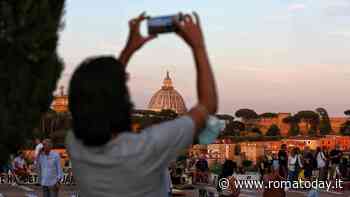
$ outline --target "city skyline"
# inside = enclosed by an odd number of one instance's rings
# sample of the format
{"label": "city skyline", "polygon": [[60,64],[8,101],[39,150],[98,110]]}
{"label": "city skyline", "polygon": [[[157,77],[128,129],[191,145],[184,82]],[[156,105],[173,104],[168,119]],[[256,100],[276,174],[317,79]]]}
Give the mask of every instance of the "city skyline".
{"label": "city skyline", "polygon": [[[220,99],[219,113],[231,113],[240,108],[252,108],[259,113],[271,111],[276,112],[296,112],[302,110],[314,110],[318,107],[325,107],[329,112],[330,116],[343,116],[343,111],[349,109],[350,105],[347,101],[350,95],[346,88],[350,81],[350,58],[346,53],[350,48],[350,29],[345,27],[350,25],[350,2],[345,0],[336,0],[332,1],[320,0],[316,2],[311,0],[297,1],[291,0],[269,1],[260,1],[256,0],[240,2],[225,1],[218,3],[213,1],[189,2],[181,4],[171,1],[167,2],[157,1],[106,1],[102,4],[97,2],[83,2],[69,0],[67,4],[65,20],[65,28],[61,34],[59,52],[64,61],[66,66],[58,86],[63,85],[67,86],[70,76],[78,64],[85,58],[91,56],[108,54],[117,55],[124,45],[128,31],[127,21],[145,10],[149,15],[163,15],[172,14],[182,11],[186,12],[194,10],[200,14],[203,28],[212,65],[216,76]],[[172,34],[160,36],[136,54],[131,61],[128,70],[132,79],[128,83],[136,108],[146,108],[149,100],[155,91],[159,88],[167,70],[170,70],[175,87],[182,95],[188,107],[192,106],[196,101],[195,78],[194,66],[190,51],[184,43]]]}

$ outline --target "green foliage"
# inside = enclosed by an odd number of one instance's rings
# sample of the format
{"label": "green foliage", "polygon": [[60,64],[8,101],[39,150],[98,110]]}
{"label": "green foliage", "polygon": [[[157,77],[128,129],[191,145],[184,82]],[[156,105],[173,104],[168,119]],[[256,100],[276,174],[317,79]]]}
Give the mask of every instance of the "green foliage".
{"label": "green foliage", "polygon": [[257,141],[278,141],[284,138],[280,136],[262,136],[260,135],[258,136],[226,136],[219,139],[230,139],[232,142],[233,143],[241,142],[252,141],[252,142]]}
{"label": "green foliage", "polygon": [[262,114],[261,115],[260,113],[259,118],[274,118],[278,117],[278,114],[276,113],[271,112],[267,112]]}
{"label": "green foliage", "polygon": [[308,135],[311,136],[316,136],[317,135],[317,131],[315,129],[311,128],[308,130]]}
{"label": "green foliage", "polygon": [[256,124],[259,116],[258,115],[254,110],[248,109],[238,109],[240,110],[236,111],[235,116],[241,118],[243,122],[245,125],[247,131],[252,131],[253,128],[256,127]]}
{"label": "green foliage", "polygon": [[340,132],[341,134],[346,136],[350,136],[350,120],[346,121],[341,127]]}
{"label": "green foliage", "polygon": [[318,125],[320,121],[319,113],[318,115],[316,112],[308,110],[304,110],[306,111],[301,111],[296,114],[295,116],[299,119],[306,122],[308,127],[307,128],[308,131],[313,130],[317,131],[318,129]]}
{"label": "green foliage", "polygon": [[248,168],[252,166],[253,162],[250,160],[243,160],[242,162],[242,166],[246,168]]}
{"label": "green foliage", "polygon": [[283,122],[290,125],[290,127],[288,133],[289,136],[295,136],[299,135],[300,131],[299,127],[300,119],[296,116],[289,116],[285,118],[284,117]]}
{"label": "green foliage", "polygon": [[232,122],[234,119],[234,117],[230,115],[226,114],[217,114],[216,116],[218,119],[227,121]]}
{"label": "green foliage", "polygon": [[320,134],[323,135],[327,135],[331,133],[332,129],[332,128],[329,121],[322,119],[321,120],[319,126]]}
{"label": "green foliage", "polygon": [[344,112],[345,115],[350,116],[350,110],[347,110],[345,111]]}
{"label": "green foliage", "polygon": [[9,155],[20,148],[25,144],[26,139],[31,138],[33,134],[33,128],[37,126],[41,117],[42,113],[47,111],[52,100],[52,93],[56,88],[57,81],[63,68],[63,64],[56,51],[60,29],[62,25],[61,20],[64,8],[64,0],[32,0],[20,1],[2,0],[0,3],[0,47],[1,51],[0,68],[0,110],[0,160],[6,161]]}
{"label": "green foliage", "polygon": [[220,175],[222,171],[222,165],[221,164],[217,162],[217,163],[212,164],[212,166],[210,168],[210,172],[211,172],[217,175]]}
{"label": "green foliage", "polygon": [[252,133],[253,132],[259,135],[262,135],[262,133],[260,129],[256,127],[252,129]]}
{"label": "green foliage", "polygon": [[258,114],[253,110],[249,109],[238,109],[240,110],[236,111],[235,116],[240,118],[249,120],[250,119],[256,119],[258,118]]}
{"label": "green foliage", "polygon": [[322,135],[326,135],[330,133],[331,133],[332,129],[330,122],[330,121],[327,111],[323,108],[317,108],[316,110],[319,114],[321,118],[320,121],[319,126],[320,134]]}
{"label": "green foliage", "polygon": [[137,114],[141,114],[139,115],[135,115],[135,113],[132,117],[132,122],[140,124],[141,128],[141,129],[166,121],[172,120],[178,117],[178,114],[175,112],[171,110],[163,110],[160,112],[151,111],[147,110],[139,110],[134,112]]}
{"label": "green foliage", "polygon": [[266,133],[266,136],[280,136],[280,129],[276,124],[272,124]]}
{"label": "green foliage", "polygon": [[245,130],[245,126],[242,122],[238,121],[232,121],[234,122],[230,122],[226,125],[225,130],[223,133],[223,136],[239,136],[241,131],[244,131]]}
{"label": "green foliage", "polygon": [[171,120],[177,118],[178,114],[174,111],[170,109],[165,109],[167,110],[161,110],[163,111],[159,112],[158,116],[162,117],[164,121],[165,120]]}
{"label": "green foliage", "polygon": [[245,130],[245,126],[244,123],[243,123],[239,121],[233,121],[232,124],[233,129],[236,133],[239,132],[240,132]]}
{"label": "green foliage", "polygon": [[290,128],[288,132],[288,135],[291,136],[296,136],[300,134],[300,129],[298,125],[293,124]]}

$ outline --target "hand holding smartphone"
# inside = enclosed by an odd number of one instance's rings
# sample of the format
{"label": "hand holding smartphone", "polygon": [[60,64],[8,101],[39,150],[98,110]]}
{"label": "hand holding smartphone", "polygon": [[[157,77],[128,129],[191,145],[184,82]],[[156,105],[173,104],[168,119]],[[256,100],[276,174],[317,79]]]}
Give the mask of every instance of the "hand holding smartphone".
{"label": "hand holding smartphone", "polygon": [[193,12],[193,15],[189,14],[182,14],[165,16],[153,17],[148,17],[147,23],[148,25],[148,34],[152,36],[156,36],[158,34],[174,32],[178,35],[183,38],[186,43],[194,50],[200,48],[205,48],[204,40],[201,28],[199,16],[196,12]]}

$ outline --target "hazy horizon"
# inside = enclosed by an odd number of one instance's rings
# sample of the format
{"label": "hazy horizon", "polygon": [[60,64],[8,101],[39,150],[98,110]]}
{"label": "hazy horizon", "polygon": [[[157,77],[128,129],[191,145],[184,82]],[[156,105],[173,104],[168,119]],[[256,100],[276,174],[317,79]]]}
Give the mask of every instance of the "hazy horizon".
{"label": "hazy horizon", "polygon": [[[60,38],[59,52],[66,66],[58,86],[62,85],[67,86],[70,76],[78,64],[87,57],[110,54],[118,56],[124,45],[128,34],[128,20],[145,10],[150,16],[174,14],[180,11],[186,12],[196,10],[200,15],[208,49],[218,85],[220,102],[219,113],[233,114],[238,108],[251,108],[259,113],[268,112],[296,112],[302,110],[314,110],[319,107],[325,107],[331,116],[344,116],[343,112],[350,108],[349,100],[350,96],[347,86],[350,82],[350,57],[347,53],[350,49],[350,0],[274,0],[268,1],[252,0],[239,2],[227,1],[208,1],[179,3],[179,1],[142,0],[134,1],[119,0],[119,1],[90,2],[78,0],[67,0],[65,26]],[[166,71],[170,71],[175,87],[182,95],[188,108],[196,102],[195,71],[190,50],[182,41],[171,34],[161,35],[142,49],[132,58],[128,68],[131,78],[129,86],[136,108],[145,109],[151,97],[160,87]]]}

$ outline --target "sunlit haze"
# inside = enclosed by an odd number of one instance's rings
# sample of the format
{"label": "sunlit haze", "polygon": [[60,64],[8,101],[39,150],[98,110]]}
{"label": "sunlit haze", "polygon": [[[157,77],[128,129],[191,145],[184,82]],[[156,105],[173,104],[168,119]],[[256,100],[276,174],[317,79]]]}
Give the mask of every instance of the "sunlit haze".
{"label": "sunlit haze", "polygon": [[[70,77],[77,65],[86,57],[111,54],[117,56],[124,46],[128,32],[127,21],[145,11],[152,16],[173,14],[181,12],[197,11],[201,17],[206,42],[218,85],[220,101],[220,113],[232,113],[240,108],[251,108],[259,112],[296,112],[300,110],[313,110],[320,106],[326,108],[331,116],[343,116],[343,111],[350,108],[349,102],[350,94],[349,88],[350,80],[350,0],[289,0],[203,1],[184,1],[138,0],[96,1],[68,0],[65,17],[65,27],[61,34],[59,52],[65,63],[65,70],[58,85],[67,86]],[[159,37],[147,45],[132,58],[128,68],[131,78],[129,85],[136,108],[146,108],[153,93],[159,89],[168,69],[175,86],[185,99],[188,109],[196,102],[195,75],[194,64],[190,49],[178,38],[172,34],[158,36]]]}

